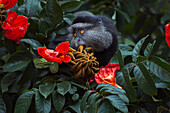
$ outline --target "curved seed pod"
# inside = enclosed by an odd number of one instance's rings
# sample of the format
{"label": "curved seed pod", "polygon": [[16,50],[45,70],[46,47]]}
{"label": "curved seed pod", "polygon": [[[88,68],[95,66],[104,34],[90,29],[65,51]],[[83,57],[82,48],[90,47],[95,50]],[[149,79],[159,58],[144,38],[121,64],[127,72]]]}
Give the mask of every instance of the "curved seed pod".
{"label": "curved seed pod", "polygon": [[74,54],[72,52],[68,52],[68,53],[72,59],[75,59]]}
{"label": "curved seed pod", "polygon": [[89,47],[85,49],[89,52],[94,52],[94,49],[91,47]]}
{"label": "curved seed pod", "polygon": [[83,59],[81,60],[85,60],[88,61],[89,59],[85,56],[81,58]]}
{"label": "curved seed pod", "polygon": [[74,53],[75,55],[80,54],[82,53],[78,51],[75,51]]}
{"label": "curved seed pod", "polygon": [[81,58],[77,59],[74,59],[75,62],[77,62],[83,59]]}
{"label": "curved seed pod", "polygon": [[94,61],[94,65],[97,66],[99,66],[99,62],[98,61]]}
{"label": "curved seed pod", "polygon": [[79,64],[76,69],[76,70],[80,70],[82,66],[82,63],[79,63]]}
{"label": "curved seed pod", "polygon": [[81,44],[78,48],[78,52],[79,50],[82,54],[83,48],[83,46]]}
{"label": "curved seed pod", "polygon": [[86,50],[83,50],[83,53],[86,54],[87,54]]}
{"label": "curved seed pod", "polygon": [[82,68],[82,77],[85,77],[85,70],[86,69]]}
{"label": "curved seed pod", "polygon": [[[89,61],[85,61],[84,64],[88,63],[89,63]],[[88,65],[89,65],[90,64],[88,64]]]}
{"label": "curved seed pod", "polygon": [[74,61],[70,60],[70,63],[75,64],[76,64]]}
{"label": "curved seed pod", "polygon": [[95,71],[97,71],[101,68],[92,67],[92,69]]}
{"label": "curved seed pod", "polygon": [[91,53],[90,56],[93,56],[94,54],[95,53]]}
{"label": "curved seed pod", "polygon": [[83,54],[80,54],[76,55],[76,57],[84,57],[84,55]]}
{"label": "curved seed pod", "polygon": [[79,62],[83,63],[87,61],[85,60],[80,60]]}
{"label": "curved seed pod", "polygon": [[84,69],[85,71],[88,67],[89,66],[87,62],[84,67]]}
{"label": "curved seed pod", "polygon": [[91,73],[91,68],[89,66],[87,69],[87,75],[90,75]]}
{"label": "curved seed pod", "polygon": [[76,69],[76,68],[79,64],[79,62],[78,62],[70,68],[72,69],[70,70],[75,71]]}
{"label": "curved seed pod", "polygon": [[75,74],[74,78],[77,78],[81,77],[82,70],[80,70]]}
{"label": "curved seed pod", "polygon": [[70,47],[69,46],[69,51],[73,52],[76,51],[76,50]]}
{"label": "curved seed pod", "polygon": [[93,63],[90,59],[89,64],[90,65],[88,66],[93,67]]}

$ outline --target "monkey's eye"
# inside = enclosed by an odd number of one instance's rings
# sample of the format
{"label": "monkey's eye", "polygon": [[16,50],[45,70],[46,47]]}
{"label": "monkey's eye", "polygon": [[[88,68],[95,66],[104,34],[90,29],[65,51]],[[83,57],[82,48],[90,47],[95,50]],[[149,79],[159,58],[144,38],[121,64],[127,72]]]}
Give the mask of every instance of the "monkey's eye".
{"label": "monkey's eye", "polygon": [[80,32],[82,35],[85,31],[84,30],[80,30]]}
{"label": "monkey's eye", "polygon": [[75,33],[72,35],[75,37],[78,35]]}

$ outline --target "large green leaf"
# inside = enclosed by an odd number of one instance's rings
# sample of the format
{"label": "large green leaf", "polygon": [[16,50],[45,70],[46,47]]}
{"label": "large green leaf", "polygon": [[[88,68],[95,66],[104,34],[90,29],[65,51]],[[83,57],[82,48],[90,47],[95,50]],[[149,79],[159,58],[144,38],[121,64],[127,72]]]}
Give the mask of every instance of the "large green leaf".
{"label": "large green leaf", "polygon": [[120,68],[121,70],[124,66],[124,62],[122,54],[120,50],[118,48],[117,54],[117,58],[119,62]]}
{"label": "large green leaf", "polygon": [[93,91],[88,90],[84,95],[81,100],[80,109],[82,113],[83,113],[86,103],[86,101],[88,97],[92,92]]}
{"label": "large green leaf", "polygon": [[113,106],[124,113],[127,113],[128,111],[128,109],[126,105],[121,98],[116,95],[112,95],[104,97],[109,100],[112,105]]}
{"label": "large green leaf", "polygon": [[0,113],[6,113],[6,106],[2,99],[1,94],[0,96]]}
{"label": "large green leaf", "polygon": [[39,87],[39,92],[43,95],[45,99],[52,93],[56,85],[56,83],[54,83],[46,82],[45,84],[41,84]]}
{"label": "large green leaf", "polygon": [[120,9],[116,7],[115,6],[114,10],[124,17],[129,24],[130,22],[130,18],[128,14],[124,12]]}
{"label": "large green leaf", "polygon": [[41,69],[46,68],[51,66],[52,62],[49,62],[43,58],[37,58],[33,59],[34,64],[36,68]]}
{"label": "large green leaf", "polygon": [[40,20],[38,22],[39,32],[45,34],[46,34],[46,31],[51,28],[50,27],[50,26],[47,21],[46,18],[40,18]]}
{"label": "large green leaf", "polygon": [[23,94],[17,99],[14,111],[14,113],[27,113],[28,110],[31,104],[33,95],[34,93],[34,91],[29,91]]}
{"label": "large green leaf", "polygon": [[145,40],[148,36],[147,36],[143,38],[135,45],[135,46],[132,53],[132,60],[135,62],[137,62],[137,57],[140,53],[141,48]]}
{"label": "large green leaf", "polygon": [[18,83],[19,84],[21,85],[28,82],[30,80],[36,75],[36,72],[33,62],[31,62],[24,71],[22,76]]}
{"label": "large green leaf", "polygon": [[144,51],[144,55],[147,57],[149,57],[151,54],[153,48],[156,42],[155,40],[153,43],[154,44],[149,43]]}
{"label": "large green leaf", "polygon": [[136,100],[136,96],[137,97],[132,84],[129,78],[129,73],[127,69],[122,69],[120,73],[119,71],[117,78],[116,76],[116,80],[120,82],[120,84],[126,92],[127,95],[130,101],[130,102],[134,102]]}
{"label": "large green leaf", "polygon": [[67,2],[63,4],[61,5],[63,6],[61,6],[64,12],[71,12],[75,11],[81,7],[82,3],[81,1],[70,1],[72,2]]}
{"label": "large green leaf", "polygon": [[59,64],[56,62],[55,62],[48,68],[50,68],[50,72],[53,73],[57,73],[59,69]]}
{"label": "large green leaf", "polygon": [[63,13],[61,7],[60,8],[59,4],[57,4],[56,0],[48,0],[46,6],[46,13],[50,20],[55,26],[60,23],[63,19]]}
{"label": "large green leaf", "polygon": [[64,106],[65,104],[65,97],[62,95],[58,93],[54,90],[52,93],[52,98],[54,107],[57,112],[60,112]]}
{"label": "large green leaf", "polygon": [[36,16],[36,12],[37,14],[38,12],[37,13],[38,9],[39,0],[25,0],[25,5],[27,16]]}
{"label": "large green leaf", "polygon": [[157,94],[157,90],[155,85],[150,75],[150,74],[146,68],[145,65],[144,65],[141,63],[139,63],[134,69],[134,75],[138,85],[139,85],[139,88],[145,93],[149,95],[155,95]]}
{"label": "large green leaf", "polygon": [[170,64],[163,60],[163,59],[156,57],[151,57],[147,63],[149,67],[150,71],[151,71],[159,78],[164,81],[170,82]]}
{"label": "large green leaf", "polygon": [[31,47],[35,50],[36,50],[40,47],[42,47],[42,45],[37,41],[33,39],[23,39],[20,41],[28,44],[32,46]]}
{"label": "large green leaf", "polygon": [[27,66],[31,61],[30,54],[29,54],[25,52],[20,52],[16,53],[10,57],[10,58],[7,62],[3,67],[3,72],[12,72],[17,71]]}
{"label": "large green leaf", "polygon": [[14,73],[9,73],[7,74],[2,78],[1,83],[1,88],[3,94],[5,92],[8,91],[8,86],[10,86],[16,79],[19,75],[18,75]]}
{"label": "large green leaf", "polygon": [[107,100],[104,100],[100,106],[99,107],[97,113],[116,113],[114,108],[111,103]]}
{"label": "large green leaf", "polygon": [[76,113],[81,113],[80,108],[80,101],[78,101],[78,102],[74,104],[69,106],[72,110],[73,109]]}
{"label": "large green leaf", "polygon": [[62,82],[57,84],[58,89],[57,87],[58,94],[59,93],[63,95],[65,95],[71,88],[71,84],[69,82],[65,81]]}
{"label": "large green leaf", "polygon": [[47,99],[46,99],[37,91],[35,94],[35,99],[36,109],[37,113],[49,113],[51,110],[51,98],[49,95]]}

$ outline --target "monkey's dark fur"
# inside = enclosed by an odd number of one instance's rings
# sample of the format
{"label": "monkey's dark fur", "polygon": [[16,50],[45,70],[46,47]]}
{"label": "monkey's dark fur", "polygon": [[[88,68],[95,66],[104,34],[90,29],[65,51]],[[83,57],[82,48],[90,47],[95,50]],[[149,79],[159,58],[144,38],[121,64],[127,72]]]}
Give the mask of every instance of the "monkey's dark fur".
{"label": "monkey's dark fur", "polygon": [[[97,58],[100,64],[100,66],[104,66],[107,65],[110,60],[113,56],[117,50],[118,46],[117,31],[111,20],[109,18],[102,16],[96,16],[89,12],[85,11],[82,11],[75,13],[76,18],[73,21],[72,25],[69,27],[68,28],[68,33],[66,41],[67,40],[68,40],[73,48],[78,48],[79,45],[84,45],[84,47],[91,47],[95,50],[94,54]],[[83,34],[79,33],[82,29],[84,32]],[[76,32],[76,36],[72,35]]]}

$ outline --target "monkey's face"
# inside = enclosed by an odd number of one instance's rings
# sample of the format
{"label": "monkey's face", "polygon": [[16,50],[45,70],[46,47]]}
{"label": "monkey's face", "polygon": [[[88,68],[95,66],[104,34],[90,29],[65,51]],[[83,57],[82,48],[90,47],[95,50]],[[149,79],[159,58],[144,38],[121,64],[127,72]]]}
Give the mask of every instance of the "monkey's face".
{"label": "monkey's face", "polygon": [[104,26],[100,25],[96,25],[98,26],[92,24],[84,23],[76,23],[72,25],[68,28],[69,33],[68,36],[68,40],[70,41],[71,47],[76,48],[78,48],[78,46],[82,45],[86,48],[91,47],[96,51],[103,51],[103,50],[108,48],[111,45],[112,41],[112,37],[111,39],[112,35],[110,33],[105,30]]}

